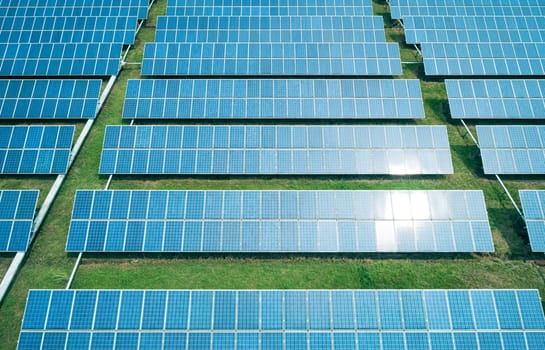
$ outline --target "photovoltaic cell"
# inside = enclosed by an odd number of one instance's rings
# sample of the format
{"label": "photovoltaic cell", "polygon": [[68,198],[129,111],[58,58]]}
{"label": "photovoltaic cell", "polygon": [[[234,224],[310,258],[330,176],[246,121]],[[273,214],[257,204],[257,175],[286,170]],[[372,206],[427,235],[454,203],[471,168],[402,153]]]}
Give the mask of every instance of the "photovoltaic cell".
{"label": "photovoltaic cell", "polygon": [[100,76],[115,75],[119,72],[122,44],[104,44],[88,43],[20,44],[9,43],[0,45],[0,76]]}
{"label": "photovoltaic cell", "polygon": [[508,43],[421,43],[425,70],[427,75],[541,75],[545,75],[545,43]]}
{"label": "photovoltaic cell", "polygon": [[545,174],[545,127],[537,126],[477,126],[477,131],[483,164],[485,174]]}
{"label": "photovoltaic cell", "polygon": [[39,194],[39,190],[0,190],[0,252],[26,251],[32,229],[33,220]]}
{"label": "photovoltaic cell", "polygon": [[545,191],[535,190],[519,190],[519,194],[521,202],[531,247],[533,252],[545,252]]}
{"label": "photovoltaic cell", "polygon": [[326,80],[276,79],[216,79],[156,80],[128,80],[123,113],[123,118],[132,119],[142,118],[157,119],[416,119],[425,117],[419,80],[376,80],[330,79]]}
{"label": "photovoltaic cell", "polygon": [[142,64],[142,75],[168,76],[173,75],[183,76],[190,75],[380,75],[389,76],[402,74],[399,47],[397,43],[214,43],[146,43],[144,50],[144,58]]}
{"label": "photovoltaic cell", "polygon": [[0,42],[7,43],[119,43],[128,45],[134,43],[137,24],[137,17],[67,17],[63,16],[57,17],[50,17],[36,16],[32,17],[22,16],[20,17],[4,17],[0,18]]}
{"label": "photovoltaic cell", "polygon": [[270,43],[276,42],[293,43],[297,42],[302,43],[343,42],[347,43],[386,42],[383,19],[379,16],[341,16],[337,17],[325,16],[280,16],[268,17],[208,16],[204,17],[184,16],[159,16],[156,31],[155,42],[182,42],[235,43],[239,42]]}
{"label": "photovoltaic cell", "polygon": [[[470,346],[488,348],[494,340],[500,344],[516,344],[518,349],[538,350],[545,338],[543,310],[537,290],[258,290],[30,290],[28,297],[18,345],[20,349],[34,348],[51,349],[67,344],[67,348],[129,348],[138,347],[190,349],[203,347],[249,349],[282,348],[284,343],[288,349],[338,348],[375,345],[374,349],[442,349],[449,345],[464,349]],[[517,325],[513,328],[496,327],[487,328],[473,322],[474,318],[482,314],[491,315],[497,324],[507,317]],[[433,328],[424,322],[413,323],[414,315],[422,315],[423,320],[432,320],[439,314],[447,320],[444,326]],[[362,322],[361,314],[377,320],[372,326]],[[458,326],[457,319],[467,316],[469,323]],[[339,318],[343,314],[353,317]]]}
{"label": "photovoltaic cell", "polygon": [[0,174],[65,174],[67,169],[75,126],[0,126]]}
{"label": "photovoltaic cell", "polygon": [[95,118],[97,109],[102,80],[86,80],[82,79],[74,80],[48,80],[44,79],[38,80],[14,80],[0,80],[0,119],[86,119]]}
{"label": "photovoltaic cell", "polygon": [[483,194],[479,191],[101,191],[79,190],[76,195],[67,245],[68,252],[312,252],[489,252],[494,250]]}
{"label": "photovoltaic cell", "polygon": [[545,118],[545,80],[522,79],[502,80],[491,79],[487,80],[479,79],[471,79],[453,80],[447,79],[445,81],[450,108],[452,118],[457,119],[540,119]]}
{"label": "photovoltaic cell", "polygon": [[100,170],[100,174],[262,174],[449,174],[453,171],[447,134],[445,126],[159,126],[110,126],[106,127]]}

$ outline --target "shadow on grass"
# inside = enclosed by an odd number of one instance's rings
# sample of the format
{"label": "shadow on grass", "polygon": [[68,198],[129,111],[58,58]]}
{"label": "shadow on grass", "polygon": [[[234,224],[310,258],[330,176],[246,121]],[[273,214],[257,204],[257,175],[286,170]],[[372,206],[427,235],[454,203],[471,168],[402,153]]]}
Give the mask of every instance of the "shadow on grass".
{"label": "shadow on grass", "polygon": [[[481,178],[485,176],[483,172],[482,163],[479,150],[477,146],[459,145],[451,145],[451,152],[457,155],[462,161],[466,168],[470,171],[473,176]],[[463,137],[465,138],[469,138],[469,134]]]}

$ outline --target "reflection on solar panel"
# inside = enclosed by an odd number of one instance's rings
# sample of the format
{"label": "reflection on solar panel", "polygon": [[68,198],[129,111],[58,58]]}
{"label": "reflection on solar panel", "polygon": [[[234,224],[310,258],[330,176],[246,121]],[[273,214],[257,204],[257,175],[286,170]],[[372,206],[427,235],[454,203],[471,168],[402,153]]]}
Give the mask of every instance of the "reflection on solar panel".
{"label": "reflection on solar panel", "polygon": [[418,16],[422,17],[431,16],[480,16],[484,17],[491,16],[529,16],[545,16],[545,7],[540,0],[497,0],[493,2],[486,0],[465,0],[453,2],[446,0],[389,0],[392,19],[403,19],[407,16]]}
{"label": "reflection on solar panel", "polygon": [[421,43],[425,71],[427,75],[545,75],[545,43],[430,43]]}
{"label": "reflection on solar panel", "polygon": [[207,16],[211,15],[218,16],[276,16],[280,15],[285,16],[340,16],[345,15],[368,16],[374,15],[371,1],[366,4],[351,0],[331,0],[326,2],[299,0],[284,1],[272,0],[251,0],[242,2],[238,1],[206,0],[168,0],[167,5],[166,14],[172,16]]}
{"label": "reflection on solar panel", "polygon": [[449,174],[453,171],[447,134],[445,126],[153,126],[107,126],[105,136],[100,169],[101,174],[281,174]]}
{"label": "reflection on solar panel", "polygon": [[494,250],[483,194],[479,191],[77,191],[66,251],[75,252],[330,252],[490,252]]}
{"label": "reflection on solar panel", "polygon": [[138,17],[138,19],[147,19],[149,0],[75,0],[70,1],[60,0],[45,0],[41,1],[29,0],[13,0],[11,4],[7,5],[3,4],[0,6],[3,16],[20,16],[25,17],[40,16],[51,17],[74,16],[94,17],[94,16],[117,17]]}
{"label": "reflection on solar panel", "polygon": [[27,190],[23,191],[17,190],[0,190],[0,252],[5,252],[24,251],[27,249],[32,228],[33,220],[38,198],[39,191],[35,190]]}
{"label": "reflection on solar panel", "polygon": [[36,17],[0,17],[0,42],[7,43],[86,43],[90,42],[101,43],[113,43],[130,44],[134,43],[137,21],[137,17],[47,17],[40,16]]}
{"label": "reflection on solar panel", "polygon": [[545,80],[478,80],[447,80],[445,82],[452,117],[456,119],[545,119]]}
{"label": "reflection on solar panel", "polygon": [[0,44],[0,64],[0,76],[75,76],[99,76],[116,75],[119,69],[121,56],[122,44],[114,44],[79,43],[71,44],[65,43],[47,44]]}
{"label": "reflection on solar panel", "polygon": [[531,190],[519,190],[519,194],[521,202],[532,251],[535,252],[545,252],[545,191]]}
{"label": "reflection on solar panel", "polygon": [[477,126],[477,131],[483,164],[485,174],[545,174],[545,127],[537,126]]}
{"label": "reflection on solar panel", "polygon": [[408,16],[403,18],[403,24],[407,43],[413,44],[427,42],[536,42],[536,43],[545,41],[545,17],[481,17],[473,16],[441,17],[414,17]]}
{"label": "reflection on solar panel", "polygon": [[399,47],[397,43],[368,43],[364,44],[348,43],[320,43],[316,44],[308,43],[229,43],[225,44],[221,43],[190,43],[186,44],[174,43],[146,43],[142,65],[142,75],[308,75],[400,75],[402,72]]}
{"label": "reflection on solar panel", "polygon": [[425,117],[419,80],[370,80],[335,79],[321,80],[276,79],[264,80],[225,79],[221,80],[187,79],[185,80],[128,80],[123,113],[123,118],[202,119],[220,118],[225,119],[297,119],[301,118],[318,119],[352,119],[421,118]]}
{"label": "reflection on solar panel", "polygon": [[222,42],[226,43],[247,42],[261,43],[282,42],[302,42],[306,43],[333,42],[350,42],[354,43],[375,42],[386,42],[383,19],[378,16],[360,17],[351,16],[335,17],[306,16],[258,17],[195,17],[191,16],[175,17],[166,17],[160,16],[158,19],[155,42]]}
{"label": "reflection on solar panel", "polygon": [[239,290],[30,290],[18,345],[20,349],[43,349],[58,348],[58,343],[71,349],[98,348],[201,349],[382,349],[481,349],[541,349],[545,341],[545,322],[538,290]]}
{"label": "reflection on solar panel", "polygon": [[62,174],[66,173],[75,126],[0,126],[0,174]]}
{"label": "reflection on solar panel", "polygon": [[29,80],[0,80],[0,119],[19,119],[50,118],[61,119],[80,118],[95,118],[101,86],[101,80]]}

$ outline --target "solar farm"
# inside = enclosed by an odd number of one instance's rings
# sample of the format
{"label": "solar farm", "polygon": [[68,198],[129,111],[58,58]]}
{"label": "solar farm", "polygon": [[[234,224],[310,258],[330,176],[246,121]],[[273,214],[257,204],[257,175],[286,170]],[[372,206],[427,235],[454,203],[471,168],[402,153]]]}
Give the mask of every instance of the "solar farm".
{"label": "solar farm", "polygon": [[539,0],[349,0],[0,0],[0,349],[490,349],[545,350],[545,5]]}

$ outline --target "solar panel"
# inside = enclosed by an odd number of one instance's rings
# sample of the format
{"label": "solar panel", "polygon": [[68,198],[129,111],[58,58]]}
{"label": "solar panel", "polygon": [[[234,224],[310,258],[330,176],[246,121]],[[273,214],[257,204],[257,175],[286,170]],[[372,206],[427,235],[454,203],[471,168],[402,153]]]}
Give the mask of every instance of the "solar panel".
{"label": "solar panel", "polygon": [[540,119],[545,118],[545,80],[519,79],[491,80],[475,79],[451,80],[447,79],[445,82],[452,118],[457,119]]}
{"label": "solar panel", "polygon": [[228,43],[188,43],[184,44],[176,43],[146,43],[142,65],[142,75],[277,75],[380,75],[385,76],[398,75],[402,73],[399,47],[397,43],[367,43],[363,44],[351,43]]}
{"label": "solar panel", "polygon": [[244,253],[285,252],[312,253],[325,252],[490,252],[494,250],[483,193],[479,191],[126,191],[88,191],[79,190],[76,194],[66,251],[72,252],[240,252]]}
{"label": "solar panel", "polygon": [[229,0],[225,1],[219,0],[168,0],[167,5],[166,14],[172,16],[178,16],[182,15],[193,16],[276,16],[280,15],[287,16],[341,16],[345,15],[368,16],[373,15],[373,10],[371,2],[364,4],[350,0],[315,1],[297,0],[288,1],[268,0],[253,0],[241,2]]}
{"label": "solar panel", "polygon": [[73,136],[75,128],[74,126],[0,126],[0,174],[66,174]]}
{"label": "solar panel", "polygon": [[19,44],[9,43],[0,45],[0,76],[98,76],[117,75],[120,65],[122,45],[118,44],[77,43],[73,44],[66,43],[44,44]]}
{"label": "solar panel", "polygon": [[477,126],[477,130],[484,170],[485,174],[545,174],[545,127],[539,126]]}
{"label": "solar panel", "polygon": [[403,18],[403,25],[405,34],[406,42],[412,44],[427,42],[533,42],[537,43],[545,41],[545,17],[519,17],[511,16],[507,17],[503,16],[482,17],[473,16],[441,17],[416,17],[408,16]]}
{"label": "solar panel", "polygon": [[7,43],[119,43],[128,45],[134,43],[136,33],[137,21],[137,17],[63,17],[45,17],[41,16],[29,17],[26,16],[22,17],[0,17],[0,42]]}
{"label": "solar panel", "polygon": [[533,252],[545,252],[545,191],[539,190],[519,190],[519,194],[521,202],[531,247]]}
{"label": "solar panel", "polygon": [[215,42],[232,43],[243,42],[262,43],[297,42],[301,43],[342,42],[360,43],[369,42],[386,42],[383,19],[379,16],[341,16],[337,17],[317,16],[298,16],[250,17],[208,16],[204,17],[184,16],[159,16],[155,38],[155,42]]}
{"label": "solar panel", "polygon": [[25,251],[28,247],[29,239],[32,229],[33,220],[39,194],[39,190],[0,190],[0,252],[6,252]]}
{"label": "solar panel", "polygon": [[427,75],[545,75],[545,43],[421,43],[425,71]]}
{"label": "solar panel", "polygon": [[105,134],[100,170],[100,174],[231,174],[259,175],[282,174],[449,174],[453,171],[446,128],[442,126],[234,126],[107,126]]}
{"label": "solar panel", "polygon": [[471,348],[490,349],[509,348],[538,350],[545,340],[543,311],[538,290],[94,290],[31,290],[28,295],[26,308],[18,344],[19,349],[58,348],[59,343],[68,348],[111,349],[115,348],[238,349],[357,349],[366,347],[376,349],[428,349],[430,344],[433,349]]}
{"label": "solar panel", "polygon": [[122,118],[133,119],[139,118],[162,119],[346,119],[416,119],[425,117],[419,80],[387,79],[381,80],[327,79],[313,80],[291,79],[212,79],[156,80],[128,80]]}
{"label": "solar panel", "polygon": [[102,80],[51,80],[17,80],[0,80],[0,119],[80,119],[95,118],[101,87]]}

